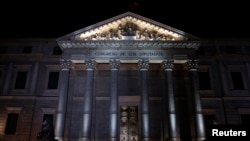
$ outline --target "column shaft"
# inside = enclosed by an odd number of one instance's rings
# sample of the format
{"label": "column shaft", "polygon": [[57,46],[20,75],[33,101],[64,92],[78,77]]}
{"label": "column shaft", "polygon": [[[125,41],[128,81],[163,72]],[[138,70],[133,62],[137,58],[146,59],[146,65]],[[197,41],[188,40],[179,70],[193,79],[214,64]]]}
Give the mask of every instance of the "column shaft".
{"label": "column shaft", "polygon": [[58,104],[57,109],[56,121],[55,128],[55,139],[61,141],[65,140],[64,139],[64,129],[65,123],[66,109],[66,105],[68,93],[69,74],[69,68],[71,64],[72,63],[68,60],[63,60],[62,59],[61,64],[63,68],[61,71],[60,75],[60,79],[62,83],[61,84],[59,90]]}
{"label": "column shaft", "polygon": [[149,102],[148,99],[147,82],[147,70],[142,70],[141,73],[141,106],[142,122],[142,136],[143,140],[146,139],[146,141],[149,137],[149,110],[148,106]]}
{"label": "column shaft", "polygon": [[87,69],[86,70],[86,82],[84,98],[83,116],[83,122],[82,139],[85,140],[90,140],[91,134],[92,117],[92,113],[93,95],[93,81],[94,71],[95,61],[93,60],[87,60],[85,61]]}
{"label": "column shaft", "polygon": [[200,98],[199,87],[198,73],[197,71],[198,61],[196,60],[189,60],[188,63],[190,72],[190,76],[193,87],[193,94],[194,106],[195,118],[196,136],[196,140],[198,141],[205,140],[205,135],[204,122],[203,118],[201,102]]}
{"label": "column shaft", "polygon": [[7,75],[5,80],[6,80],[4,84],[3,90],[3,94],[5,95],[9,93],[10,88],[10,84],[13,71],[13,63],[10,63],[8,66],[8,70]]}
{"label": "column shaft", "polygon": [[[167,104],[163,106],[166,106],[167,108],[168,118],[168,126],[169,136],[170,140],[177,140],[178,136],[176,118],[175,100],[174,96],[173,79],[173,75],[172,71],[173,67],[173,62],[175,61],[171,60],[173,59],[163,60],[163,66],[165,71],[166,85],[166,99],[163,99],[167,101],[163,103]],[[166,112],[165,110],[164,112]],[[165,130],[167,130],[166,128]],[[164,137],[166,137],[165,135]]]}
{"label": "column shaft", "polygon": [[118,105],[118,88],[117,90],[118,84],[118,69],[121,61],[113,59],[111,61],[110,59],[111,71],[111,85],[110,102],[110,141],[117,141],[118,139],[118,121],[118,110],[119,112]]}
{"label": "column shaft", "polygon": [[30,90],[30,94],[33,95],[34,95],[36,87],[38,76],[39,67],[39,63],[37,61],[34,66],[32,78],[31,83]]}
{"label": "column shaft", "polygon": [[142,137],[142,141],[146,141],[149,140],[149,133],[150,135],[149,128],[149,108],[148,93],[147,86],[148,88],[147,79],[148,65],[149,61],[147,60],[139,60],[139,64],[141,79],[140,77],[141,91],[141,119],[142,123],[141,126],[142,127],[141,131]]}

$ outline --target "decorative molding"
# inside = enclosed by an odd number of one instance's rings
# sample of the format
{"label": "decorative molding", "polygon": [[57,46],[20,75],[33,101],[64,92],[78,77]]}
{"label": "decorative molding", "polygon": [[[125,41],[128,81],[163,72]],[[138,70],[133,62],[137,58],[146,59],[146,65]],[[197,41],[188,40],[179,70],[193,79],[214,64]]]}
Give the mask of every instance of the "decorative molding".
{"label": "decorative molding", "polygon": [[110,97],[96,97],[95,100],[110,100]]}
{"label": "decorative molding", "polygon": [[163,67],[165,71],[172,71],[173,67],[174,60],[172,59],[165,59],[164,61],[163,59],[162,65],[163,63]]}
{"label": "decorative molding", "polygon": [[105,41],[99,40],[93,41],[89,40],[91,41],[59,41],[58,44],[63,48],[89,48],[93,49],[96,48],[105,49],[110,48],[108,49],[132,48],[139,49],[143,48],[160,49],[184,48],[188,49],[192,49],[197,50],[200,45],[200,42],[198,41],[157,41],[137,40],[129,41],[131,40],[113,40]]}
{"label": "decorative molding", "polygon": [[56,108],[42,108],[40,109],[44,112],[43,113],[49,114],[47,113],[51,113],[55,114],[56,112]]}
{"label": "decorative molding", "polygon": [[6,107],[7,112],[8,111],[19,112],[22,110],[22,107]]}
{"label": "decorative molding", "polygon": [[199,61],[195,59],[190,59],[187,61],[188,69],[191,71],[196,71],[198,67],[198,63]]}
{"label": "decorative molding", "polygon": [[60,61],[62,69],[63,70],[69,70],[72,64],[71,60],[63,59],[60,60]]}
{"label": "decorative molding", "polygon": [[93,70],[95,68],[96,62],[94,59],[89,59],[85,60],[86,69],[89,70]]}
{"label": "decorative molding", "polygon": [[21,100],[34,100],[38,97],[32,96],[27,96],[25,95],[21,96],[14,95],[12,96],[0,96],[0,100],[12,100],[16,99]]}
{"label": "decorative molding", "polygon": [[162,100],[162,97],[149,97],[149,100]]}
{"label": "decorative molding", "polygon": [[149,66],[149,60],[147,59],[139,59],[138,61],[138,65],[140,70],[148,70]]}
{"label": "decorative molding", "polygon": [[120,66],[120,60],[118,59],[110,59],[109,62],[110,62],[111,70],[118,70]]}

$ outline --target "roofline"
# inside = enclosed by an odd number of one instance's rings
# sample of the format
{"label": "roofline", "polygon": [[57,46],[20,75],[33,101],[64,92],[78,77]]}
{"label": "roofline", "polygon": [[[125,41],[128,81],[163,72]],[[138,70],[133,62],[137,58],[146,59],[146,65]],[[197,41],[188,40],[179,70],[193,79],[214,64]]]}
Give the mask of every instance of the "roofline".
{"label": "roofline", "polygon": [[130,16],[145,20],[146,21],[161,27],[164,28],[166,28],[174,32],[176,32],[184,36],[187,36],[193,39],[194,40],[200,40],[200,38],[193,35],[187,33],[183,31],[172,27],[161,23],[150,19],[140,15],[133,13],[129,11],[124,13],[113,17],[97,23],[80,29],[73,32],[60,37],[56,39],[57,41],[62,40],[65,38],[68,38],[72,36],[76,35],[80,33],[91,29],[105,24],[113,21],[126,16]]}

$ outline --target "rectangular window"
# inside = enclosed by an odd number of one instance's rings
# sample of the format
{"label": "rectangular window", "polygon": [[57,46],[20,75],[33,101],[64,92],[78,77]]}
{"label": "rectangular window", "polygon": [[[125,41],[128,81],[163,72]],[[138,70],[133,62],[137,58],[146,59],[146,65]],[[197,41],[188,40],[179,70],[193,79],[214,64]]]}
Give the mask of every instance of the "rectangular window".
{"label": "rectangular window", "polygon": [[211,89],[210,75],[209,72],[199,72],[199,79],[200,89],[203,90]]}
{"label": "rectangular window", "polygon": [[242,76],[241,72],[231,72],[231,76],[233,88],[235,90],[243,90],[244,89],[244,85]]}
{"label": "rectangular window", "polygon": [[248,125],[249,127],[250,123],[250,114],[245,114],[241,115],[241,120],[243,125]]}
{"label": "rectangular window", "polygon": [[21,53],[31,53],[32,51],[32,46],[26,46],[23,48],[23,52]]}
{"label": "rectangular window", "polygon": [[43,121],[46,121],[44,120],[49,119],[51,121],[53,121],[53,116],[55,115],[51,114],[44,114],[43,117]]}
{"label": "rectangular window", "polygon": [[48,89],[57,89],[58,87],[59,76],[59,72],[50,72],[49,75],[48,85]]}
{"label": "rectangular window", "polygon": [[21,72],[21,71],[17,73],[16,81],[15,85],[15,89],[24,89],[26,84],[27,76],[27,72]]}
{"label": "rectangular window", "polygon": [[51,126],[53,126],[53,120],[54,115],[52,114],[44,114],[43,117],[43,126],[42,126],[43,128],[46,123],[44,122],[47,122],[47,124],[52,124]]}
{"label": "rectangular window", "polygon": [[16,133],[17,124],[18,118],[18,114],[14,113],[12,113],[8,114],[8,116],[7,121],[5,129],[5,134],[12,134],[12,135]]}
{"label": "rectangular window", "polygon": [[59,46],[56,46],[55,48],[54,46],[53,55],[61,55],[62,53],[62,51]]}

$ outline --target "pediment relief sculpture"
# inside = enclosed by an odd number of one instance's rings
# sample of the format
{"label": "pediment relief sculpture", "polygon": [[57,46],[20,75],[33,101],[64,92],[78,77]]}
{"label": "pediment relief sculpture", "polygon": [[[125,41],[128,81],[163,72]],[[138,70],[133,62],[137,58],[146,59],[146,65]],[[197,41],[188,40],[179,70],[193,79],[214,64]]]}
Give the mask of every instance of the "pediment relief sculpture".
{"label": "pediment relief sculpture", "polygon": [[179,34],[171,31],[167,29],[160,27],[150,23],[130,16],[125,16],[127,17],[122,18],[95,28],[89,30],[81,33],[75,36],[74,40],[168,40],[172,41],[177,40],[188,40]]}

